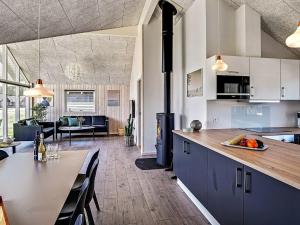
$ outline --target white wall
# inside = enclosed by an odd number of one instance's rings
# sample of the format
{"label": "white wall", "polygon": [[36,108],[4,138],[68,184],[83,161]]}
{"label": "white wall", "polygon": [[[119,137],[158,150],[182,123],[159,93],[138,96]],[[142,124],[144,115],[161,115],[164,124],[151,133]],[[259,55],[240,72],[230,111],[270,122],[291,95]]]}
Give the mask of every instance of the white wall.
{"label": "white wall", "polygon": [[[224,1],[220,0],[220,28],[221,46],[220,44],[221,49],[221,53],[225,55],[236,55],[236,46],[235,37],[236,39],[235,30],[235,10],[226,3]],[[212,57],[210,56],[216,55],[218,48],[218,0],[206,0],[206,12],[202,15],[206,15],[206,31],[201,35],[206,35],[206,48],[207,52],[206,54],[207,58]]]}
{"label": "white wall", "polygon": [[163,81],[164,77],[161,71],[161,66],[162,58],[161,53],[162,49],[161,42],[161,19],[153,18],[148,25],[144,25],[143,42],[143,53],[144,51],[143,60],[144,64],[143,73],[143,116],[143,153],[156,152],[155,146],[156,140],[156,113],[163,112],[163,103],[164,99],[163,88]]}
{"label": "white wall", "polygon": [[184,110],[183,123],[183,127],[189,127],[190,121],[197,119],[203,122],[206,120],[206,101],[204,97],[186,97],[186,74],[193,72],[201,68],[205,71],[206,49],[206,17],[206,0],[195,0],[193,4],[187,11],[183,18],[183,53],[184,91],[184,100],[183,104]]}
{"label": "white wall", "polygon": [[262,49],[261,48],[262,56],[262,57],[271,58],[291,59],[298,59],[300,58],[296,55],[287,47],[278,42],[272,37],[268,34],[262,31],[261,33]]}

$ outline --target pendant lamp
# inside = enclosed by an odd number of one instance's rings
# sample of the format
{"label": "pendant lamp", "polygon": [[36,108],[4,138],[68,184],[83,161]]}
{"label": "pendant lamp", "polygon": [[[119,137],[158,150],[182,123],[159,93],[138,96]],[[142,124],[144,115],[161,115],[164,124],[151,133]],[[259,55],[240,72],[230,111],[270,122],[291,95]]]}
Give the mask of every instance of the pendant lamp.
{"label": "pendant lamp", "polygon": [[220,36],[220,0],[218,0],[218,54],[217,54],[215,63],[212,67],[212,70],[217,71],[226,71],[228,68],[228,66],[223,60],[220,53],[220,41],[221,43]]}
{"label": "pendant lamp", "polygon": [[40,77],[40,24],[41,4],[41,0],[39,0],[39,7],[38,26],[38,73],[39,77],[36,81],[35,86],[23,92],[25,96],[34,97],[51,97],[54,95],[53,91],[50,90],[45,87],[44,87],[42,79]]}
{"label": "pendant lamp", "polygon": [[298,26],[295,32],[286,39],[286,45],[291,48],[300,48],[300,20],[298,23]]}

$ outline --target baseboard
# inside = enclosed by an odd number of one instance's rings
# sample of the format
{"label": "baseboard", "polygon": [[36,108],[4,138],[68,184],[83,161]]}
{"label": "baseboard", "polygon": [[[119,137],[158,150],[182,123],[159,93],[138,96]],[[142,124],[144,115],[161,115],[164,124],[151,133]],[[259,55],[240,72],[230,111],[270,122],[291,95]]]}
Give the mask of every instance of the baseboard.
{"label": "baseboard", "polygon": [[144,152],[143,151],[142,156],[156,156],[157,152],[156,151],[152,151],[150,152]]}
{"label": "baseboard", "polygon": [[206,218],[211,224],[212,225],[220,225],[220,224],[201,203],[190,191],[179,179],[177,179],[177,183],[179,186],[188,197],[194,204],[199,210]]}

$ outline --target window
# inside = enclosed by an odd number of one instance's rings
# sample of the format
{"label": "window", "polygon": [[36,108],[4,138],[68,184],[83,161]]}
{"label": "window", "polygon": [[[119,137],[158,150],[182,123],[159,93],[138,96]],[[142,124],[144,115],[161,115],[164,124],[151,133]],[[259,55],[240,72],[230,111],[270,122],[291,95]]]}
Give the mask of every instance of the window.
{"label": "window", "polygon": [[95,112],[95,91],[91,90],[66,90],[65,93],[65,111],[68,112]]}

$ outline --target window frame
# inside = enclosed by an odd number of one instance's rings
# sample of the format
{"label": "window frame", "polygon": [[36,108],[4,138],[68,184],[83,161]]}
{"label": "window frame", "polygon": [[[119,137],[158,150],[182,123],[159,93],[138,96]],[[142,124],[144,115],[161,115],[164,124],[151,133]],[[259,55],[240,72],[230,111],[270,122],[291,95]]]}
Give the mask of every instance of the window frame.
{"label": "window frame", "polygon": [[[88,90],[82,89],[74,89],[76,90],[72,89],[66,89],[68,90],[64,90],[64,112],[67,113],[80,113],[78,114],[87,113],[96,113],[96,90],[90,90],[86,89]],[[68,92],[92,92],[93,94],[93,110],[89,111],[75,110],[77,111],[68,111],[68,108],[67,103],[68,105],[67,96]]]}

